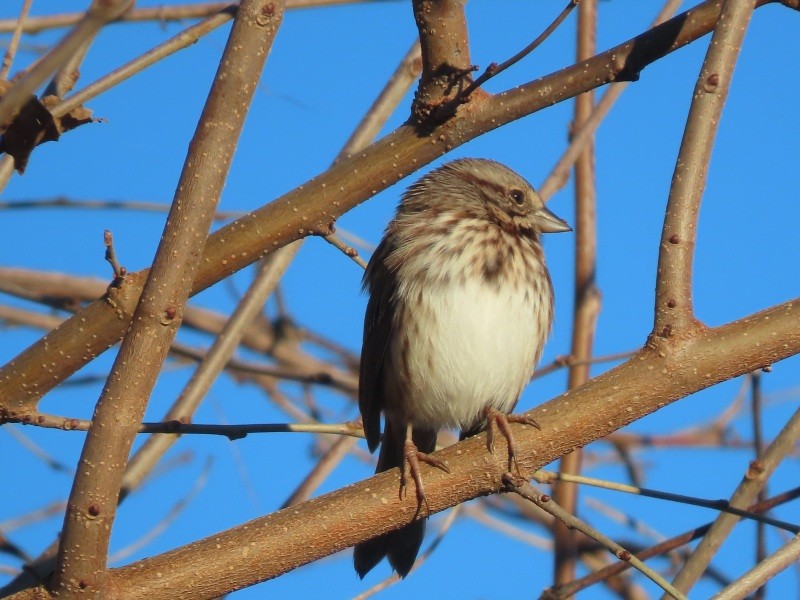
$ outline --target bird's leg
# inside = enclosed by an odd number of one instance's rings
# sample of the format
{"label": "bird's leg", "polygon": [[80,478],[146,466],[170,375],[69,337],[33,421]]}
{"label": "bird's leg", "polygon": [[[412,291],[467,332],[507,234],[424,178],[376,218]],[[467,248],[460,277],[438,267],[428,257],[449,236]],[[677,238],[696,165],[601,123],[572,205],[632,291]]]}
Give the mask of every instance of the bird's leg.
{"label": "bird's leg", "polygon": [[419,509],[424,504],[429,514],[430,508],[425,494],[423,481],[420,472],[420,461],[450,473],[450,470],[444,462],[435,458],[430,454],[419,451],[413,440],[413,428],[411,424],[408,424],[403,449],[404,458],[401,470],[401,481],[399,494],[401,499],[405,497],[405,489],[407,484],[405,463],[408,463],[408,470],[415,484],[417,501]]}
{"label": "bird's leg", "polygon": [[489,452],[493,454],[495,429],[499,430],[502,435],[506,438],[508,451],[508,467],[510,472],[513,464],[516,468],[517,473],[521,476],[520,468],[516,458],[516,450],[513,433],[510,427],[510,423],[520,423],[532,426],[537,429],[541,429],[538,423],[531,417],[525,415],[509,414],[505,414],[490,406],[487,406],[484,412],[487,422],[487,444]]}

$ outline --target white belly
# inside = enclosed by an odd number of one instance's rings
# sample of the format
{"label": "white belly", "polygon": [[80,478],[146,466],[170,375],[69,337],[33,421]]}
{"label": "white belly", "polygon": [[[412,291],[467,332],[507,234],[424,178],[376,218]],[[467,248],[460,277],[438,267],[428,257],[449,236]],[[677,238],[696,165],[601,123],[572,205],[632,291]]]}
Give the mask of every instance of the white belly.
{"label": "white belly", "polygon": [[445,286],[433,286],[422,294],[422,308],[406,312],[403,330],[411,332],[408,336],[394,336],[390,350],[395,373],[405,365],[410,375],[401,392],[404,417],[415,424],[424,426],[468,428],[482,418],[484,408],[490,405],[504,413],[512,410],[534,367],[548,331],[538,327],[542,320],[537,316],[545,309],[541,300],[549,306],[550,298],[536,298],[522,290],[512,294],[501,294],[481,280]]}

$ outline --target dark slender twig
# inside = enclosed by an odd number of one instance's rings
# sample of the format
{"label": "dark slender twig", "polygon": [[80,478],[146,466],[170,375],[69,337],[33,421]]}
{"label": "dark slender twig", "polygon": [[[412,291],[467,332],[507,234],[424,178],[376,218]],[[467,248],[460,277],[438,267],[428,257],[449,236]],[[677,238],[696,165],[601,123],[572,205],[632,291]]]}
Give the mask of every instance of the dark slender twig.
{"label": "dark slender twig", "polygon": [[800,525],[783,521],[732,506],[727,499],[712,500],[635,486],[564,473],[545,471],[539,471],[535,476],[536,480],[542,483],[548,483],[555,480],[583,484],[616,491],[620,491],[662,500],[707,508],[735,515],[755,521],[760,524],[768,524],[790,532],[796,534],[800,533]]}
{"label": "dark slender twig", "polygon": [[[185,423],[179,420],[160,422],[142,422],[137,430],[138,434],[201,435],[219,435],[234,440],[243,438],[252,433],[298,433],[331,434],[355,437],[363,437],[363,430],[360,424],[352,422],[328,424],[324,423],[277,423],[233,425]],[[35,417],[19,422],[23,424],[67,431],[88,431],[92,425],[91,420],[66,417],[41,413]]]}
{"label": "dark slender twig", "polygon": [[567,17],[571,12],[580,2],[580,0],[568,0],[567,5],[550,25],[536,38],[527,46],[510,58],[499,64],[493,62],[486,68],[484,72],[471,83],[457,96],[456,101],[461,103],[466,102],[471,94],[489,80],[518,62],[533,51],[550,36]]}
{"label": "dark slender twig", "polygon": [[508,490],[515,493],[532,502],[568,526],[577,530],[594,540],[606,548],[618,558],[630,564],[645,575],[675,599],[686,600],[685,596],[661,576],[642,562],[641,560],[610,538],[604,535],[562,508],[548,496],[542,493],[529,483],[517,480],[509,473],[504,478],[504,482]]}
{"label": "dark slender twig", "polygon": [[[623,562],[617,562],[588,575],[556,589],[545,590],[543,597],[551,599],[560,598],[570,598],[578,592],[606,579],[617,575],[630,568],[630,564]],[[680,534],[635,554],[643,561],[653,557],[665,554],[692,541],[703,537],[711,529],[712,522]],[[772,498],[767,501],[756,503],[746,508],[750,512],[764,512],[774,507],[800,498],[800,487],[796,487]]]}

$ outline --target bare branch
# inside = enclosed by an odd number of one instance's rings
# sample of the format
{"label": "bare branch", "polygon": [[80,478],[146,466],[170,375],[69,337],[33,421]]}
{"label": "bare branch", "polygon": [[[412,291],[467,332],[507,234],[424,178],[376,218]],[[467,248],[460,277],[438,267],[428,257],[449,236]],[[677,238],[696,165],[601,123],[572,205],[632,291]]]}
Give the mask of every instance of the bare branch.
{"label": "bare branch", "polygon": [[[162,363],[177,329],[199,261],[236,144],[265,61],[283,15],[283,2],[264,0],[245,0],[238,12],[216,76],[190,148],[158,251],[135,314],[135,321],[125,338],[95,411],[93,424],[88,433],[71,493],[60,544],[58,561],[50,587],[55,593],[88,595],[96,598],[104,593],[109,538],[116,511],[124,465]],[[239,108],[235,111],[228,110],[231,103]],[[118,466],[110,470],[106,465]]]}
{"label": "bare branch", "polygon": [[420,40],[422,63],[422,75],[412,109],[412,113],[417,122],[432,127],[454,114],[454,109],[446,116],[437,114],[437,110],[459,94],[471,81],[472,66],[470,62],[470,53],[467,26],[464,10],[466,0],[412,0]]}
{"label": "bare branch", "polygon": [[41,61],[5,93],[0,100],[0,126],[5,127],[18,113],[24,104],[28,102],[34,92],[50,75],[67,61],[85,44],[95,36],[102,26],[121,15],[132,6],[134,0],[93,0],[92,5],[70,33],[65,36]]}
{"label": "bare branch", "polygon": [[[753,462],[731,498],[729,506],[742,508],[747,506],[757,497],[760,490],[786,455],[791,452],[800,437],[800,411],[798,409],[763,454],[762,458]],[[728,513],[722,513],[716,520],[676,577],[673,583],[680,589],[688,591],[699,578],[735,524],[739,522],[739,517]]]}
{"label": "bare branch", "polygon": [[742,42],[756,4],[756,0],[737,2],[725,0],[697,81],[671,185],[662,233],[658,263],[654,327],[654,337],[667,338],[671,335],[685,335],[688,330],[701,326],[694,314],[692,295],[692,274],[697,222],[701,200],[704,192],[711,153]]}
{"label": "bare branch", "polygon": [[0,70],[0,80],[7,80],[13,60],[19,45],[20,38],[33,0],[24,0],[18,17],[15,22],[12,37],[5,52]]}
{"label": "bare branch", "polygon": [[712,597],[712,600],[738,600],[746,597],[751,593],[759,589],[773,576],[795,563],[800,556],[800,536],[795,536],[792,540],[775,553],[766,558],[731,585]]}
{"label": "bare branch", "polygon": [[[800,298],[721,327],[705,330],[696,338],[685,340],[666,357],[646,348],[624,364],[527,413],[541,425],[541,430],[514,425],[518,463],[523,472],[533,472],[578,445],[585,445],[683,396],[800,352]],[[268,579],[425,516],[419,514],[415,497],[397,498],[398,470],[390,470],[348,487],[277,512],[185,547],[110,572],[110,585],[129,600],[153,599],[154,589],[181,589],[191,597],[211,597]],[[434,513],[476,497],[503,490],[502,477],[506,470],[505,448],[496,448],[496,456],[488,453],[484,433],[436,453],[451,469],[450,475],[428,466],[422,467],[428,501]],[[35,597],[35,588],[17,596],[15,600]],[[197,569],[203,567],[204,578],[196,578]],[[718,360],[723,347],[727,360]]]}
{"label": "bare branch", "polygon": [[[595,280],[597,255],[595,166],[594,143],[589,140],[575,163],[575,220],[574,224],[575,262],[574,307],[570,356],[584,363],[569,366],[568,389],[574,389],[589,380],[590,366],[586,361],[591,357],[597,320],[601,306],[601,296]],[[575,530],[562,520],[556,519],[553,526],[554,546],[554,585],[562,584],[574,579],[577,562],[577,548]],[[581,63],[596,54],[597,0],[584,0],[579,4],[576,62]],[[578,487],[557,482],[552,491],[554,503],[571,515],[576,515]],[[580,128],[592,113],[594,98],[593,92],[587,92],[576,97],[572,130]],[[560,461],[560,471],[567,473],[580,473],[583,451],[579,448],[562,457]]]}
{"label": "bare branch", "polygon": [[140,56],[130,61],[60,102],[51,111],[54,117],[59,117],[66,114],[150,66],[182,49],[190,46],[203,36],[209,33],[227,22],[233,17],[234,11],[229,8],[212,14],[202,21],[188,28]]}
{"label": "bare branch", "polygon": [[610,538],[602,534],[561,507],[546,495],[539,492],[530,484],[526,482],[512,482],[510,476],[506,480],[509,489],[534,503],[570,527],[597,541],[616,557],[630,564],[649,578],[676,600],[687,600],[686,596],[677,590],[656,572],[648,567],[639,559]]}
{"label": "bare branch", "polygon": [[800,533],[800,525],[778,520],[768,516],[759,515],[754,512],[731,506],[728,500],[709,500],[695,497],[636,486],[565,473],[545,471],[538,471],[533,478],[542,483],[548,483],[554,480],[581,484],[653,498],[707,508],[727,513],[755,521],[761,524],[768,524],[795,534]]}
{"label": "bare branch", "polygon": [[[545,591],[545,595],[550,598],[572,598],[574,594],[610,577],[614,576],[628,569],[629,565],[623,562],[618,562],[559,588]],[[637,557],[644,560],[667,553],[704,536],[713,524],[709,523],[669,539],[637,553]],[[800,487],[774,497],[767,501],[749,506],[747,510],[751,512],[765,512],[779,505],[797,499],[800,495]]]}
{"label": "bare branch", "polygon": [[[496,96],[479,101],[477,96],[460,110],[458,116],[424,137],[413,126],[403,126],[350,159],[344,159],[315,179],[212,234],[206,246],[193,289],[196,293],[253,262],[265,254],[307,235],[329,232],[331,223],[341,214],[453,148],[481,134],[526,115],[609,82],[638,73],[648,64],[709,32],[716,22],[722,0],[708,0],[691,10],[587,61]],[[142,272],[129,274],[128,281],[112,299],[95,302],[49,334],[47,342],[37,342],[0,370],[0,397],[5,411],[15,413],[30,411],[41,396],[121,338],[132,315],[146,275]],[[53,364],[52,370],[44,374],[37,366],[44,363]]]}

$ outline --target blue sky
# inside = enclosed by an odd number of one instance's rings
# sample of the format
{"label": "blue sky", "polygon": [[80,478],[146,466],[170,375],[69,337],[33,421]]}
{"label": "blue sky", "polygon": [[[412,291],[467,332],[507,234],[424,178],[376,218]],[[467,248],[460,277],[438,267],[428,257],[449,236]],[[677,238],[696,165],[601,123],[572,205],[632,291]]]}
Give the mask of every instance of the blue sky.
{"label": "blue sky", "polygon": [[[757,9],[735,76],[714,152],[700,218],[695,269],[695,299],[698,316],[709,325],[719,325],[798,295],[797,261],[800,256],[796,203],[797,71],[785,67],[794,50],[800,16],[780,5]],[[248,119],[221,202],[221,210],[245,211],[258,207],[326,169],[417,34],[408,2],[384,2],[291,12],[286,15]],[[648,67],[615,106],[597,135],[598,283],[604,297],[595,350],[598,355],[631,350],[643,343],[651,327],[658,238],[675,160],[692,92],[708,37]],[[2,200],[65,197],[169,202],[228,31],[225,27],[88,104],[104,122],[85,126],[37,149],[24,176],[14,176]],[[127,546],[156,524],[191,489],[207,457],[214,456],[208,483],[165,533],[127,560],[152,555],[257,517],[278,507],[313,464],[309,435],[252,435],[241,442],[185,436],[170,456],[191,452],[193,459],[149,483],[122,507],[115,525],[111,552]],[[109,267],[103,259],[103,229],[112,229],[121,262],[132,271],[149,265],[164,224],[161,213],[48,210],[3,212],[0,264],[109,278]],[[492,598],[503,581],[503,597],[529,597],[548,584],[552,567],[550,554],[515,541],[466,518],[458,521],[431,559],[404,582],[382,593],[386,599],[440,591],[445,597]],[[359,351],[365,297],[360,294],[360,268],[320,239],[308,240],[285,277],[283,290],[288,308],[299,323]],[[442,159],[476,155],[505,162],[538,186],[565,148],[572,103],[562,103],[476,139]],[[748,450],[677,449],[644,451],[636,455],[648,469],[647,486],[710,498],[729,497],[752,456]],[[563,6],[563,0],[525,2],[474,0],[467,6],[473,62],[483,67],[514,54],[540,32]],[[349,550],[232,597],[352,597],[389,573],[385,564],[361,583],[351,569]],[[6,431],[0,431],[0,456],[11,457],[17,477],[13,493],[0,495],[0,521],[67,496],[72,476],[51,473]],[[99,37],[82,68],[79,88],[179,31],[182,24],[138,24],[109,26]],[[197,415],[196,422],[282,422],[287,419],[255,389],[222,377]],[[629,427],[631,431],[663,434],[712,419],[733,399],[742,382],[733,381],[683,400]],[[572,304],[573,237],[561,234],[545,241],[557,298],[557,319],[543,363],[569,351]],[[643,520],[668,536],[713,519],[712,512],[588,489],[581,496],[600,499]],[[500,91],[573,63],[574,16],[531,56],[487,84],[488,91]],[[637,0],[601,1],[598,49],[606,49],[645,29],[662,3]],[[762,383],[769,402],[764,427],[771,438],[797,406],[797,358],[778,364]],[[391,214],[401,191],[418,173],[343,216],[338,226],[375,244]],[[88,418],[102,385],[53,391],[42,403],[42,410]],[[732,577],[751,566],[753,526],[741,525],[714,564]],[[83,434],[18,429],[71,468],[80,452]],[[159,380],[146,418],[158,420],[191,374],[186,367],[171,368]],[[9,535],[33,554],[52,542],[61,520],[55,518]],[[556,373],[528,387],[519,405],[524,410],[563,391],[566,374]],[[356,456],[341,464],[319,494],[367,477],[372,467]],[[609,445],[592,445],[590,475],[623,481],[624,469],[609,460]],[[41,335],[30,329],[4,330],[0,358],[8,360]],[[235,303],[230,286],[221,283],[192,301],[228,313]],[[318,401],[331,409],[330,421],[353,418],[353,405],[322,390]],[[769,488],[776,493],[797,482],[797,463],[793,458],[780,468]],[[582,514],[608,534],[636,537],[584,504]],[[38,0],[33,15],[83,8],[84,2]],[[571,187],[555,195],[549,207],[571,222]],[[86,367],[84,374],[103,374],[113,358],[113,350]],[[733,433],[749,439],[751,426],[746,411],[732,423]],[[777,597],[797,583],[786,573],[769,588]],[[407,118],[410,94],[385,128],[388,132]],[[233,277],[233,286],[241,293],[253,274],[250,268]],[[0,18],[15,17],[19,2],[0,5]],[[60,34],[44,32],[28,41],[49,44]],[[709,596],[716,588],[703,582],[696,589],[697,598]],[[186,334],[184,341],[207,345],[208,339]],[[773,530],[767,538],[773,550],[782,542]],[[777,510],[777,517],[792,520],[792,509]],[[605,598],[599,587],[585,597]],[[20,65],[34,58],[28,53],[19,56]]]}

